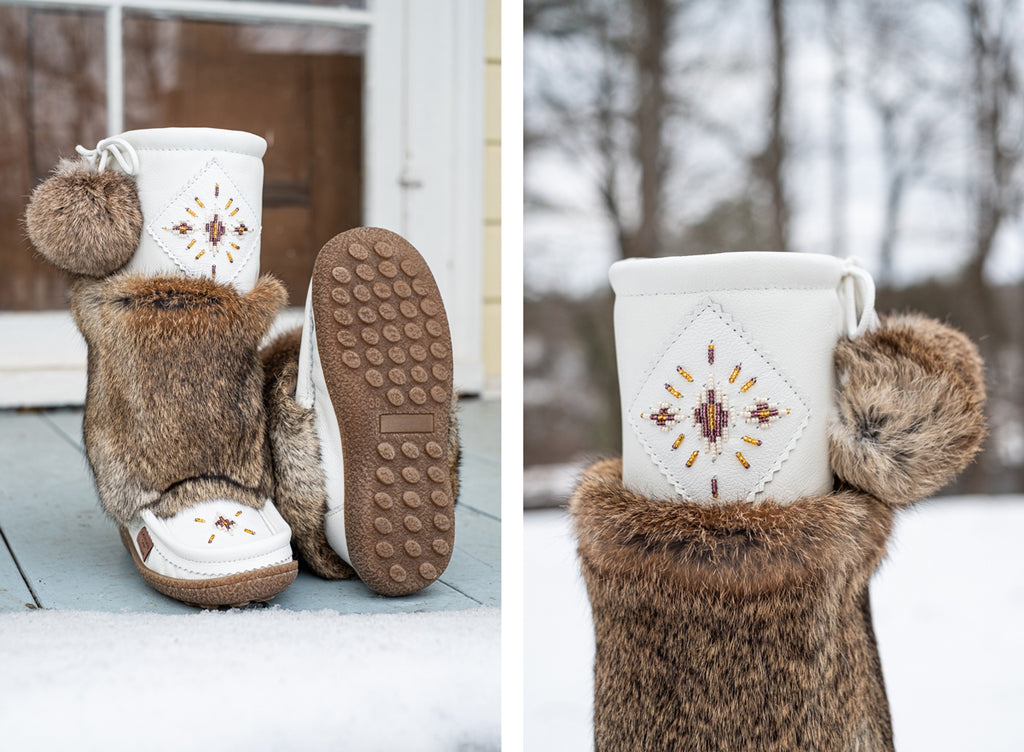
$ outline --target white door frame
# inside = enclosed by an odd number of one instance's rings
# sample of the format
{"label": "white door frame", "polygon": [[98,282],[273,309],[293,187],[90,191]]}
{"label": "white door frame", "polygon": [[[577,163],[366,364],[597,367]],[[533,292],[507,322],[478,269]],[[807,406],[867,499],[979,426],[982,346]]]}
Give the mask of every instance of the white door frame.
{"label": "white door frame", "polygon": [[[405,236],[424,254],[442,291],[452,331],[456,386],[463,392],[480,392],[484,382],[482,347],[483,131],[484,4],[475,0],[371,0],[369,10],[237,0],[0,0],[0,5],[97,9],[106,12],[107,130],[112,134],[123,131],[123,11],[150,11],[182,18],[201,18],[242,22],[279,21],[367,28],[364,122],[364,220],[367,225],[387,227]],[[68,405],[82,404],[85,394],[85,347],[67,311],[0,312],[0,407]],[[292,309],[282,316],[281,325],[302,320]]]}

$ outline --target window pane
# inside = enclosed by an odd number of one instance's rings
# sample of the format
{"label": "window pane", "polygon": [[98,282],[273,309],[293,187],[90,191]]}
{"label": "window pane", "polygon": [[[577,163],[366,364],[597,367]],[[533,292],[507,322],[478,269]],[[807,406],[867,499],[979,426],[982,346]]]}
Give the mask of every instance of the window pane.
{"label": "window pane", "polygon": [[366,0],[255,0],[258,2],[283,2],[302,5],[333,6],[354,9],[366,9]]}
{"label": "window pane", "polygon": [[362,129],[365,32],[358,29],[269,24],[242,24],[164,19],[132,14],[125,18],[126,129],[171,126],[207,126],[250,131],[266,138],[262,252],[262,269],[278,275],[288,286],[291,305],[302,305],[317,250],[334,234],[362,223]]}
{"label": "window pane", "polygon": [[0,5],[0,176],[0,291],[0,310],[66,309],[67,280],[63,274],[36,258],[25,236],[22,219],[27,196],[62,156],[74,156],[75,144],[93,144],[105,135],[105,80],[103,16],[98,13],[33,10]]}

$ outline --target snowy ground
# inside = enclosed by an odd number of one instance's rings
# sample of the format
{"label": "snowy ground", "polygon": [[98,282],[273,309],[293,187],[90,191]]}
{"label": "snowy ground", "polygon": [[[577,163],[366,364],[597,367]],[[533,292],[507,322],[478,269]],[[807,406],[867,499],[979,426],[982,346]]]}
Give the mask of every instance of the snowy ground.
{"label": "snowy ground", "polygon": [[334,612],[291,612],[272,607],[268,609],[201,613],[179,616],[41,610],[0,616],[0,750],[219,750],[303,750],[438,750],[491,750],[500,748],[500,686],[499,609],[384,615],[339,615]]}
{"label": "snowy ground", "polygon": [[[901,752],[934,752],[974,750],[989,752],[1019,752],[1024,749],[1024,551],[1019,534],[1024,525],[1024,495],[984,499],[965,497],[935,500],[904,514],[899,521],[886,560],[871,586],[874,618],[892,712],[896,747]],[[591,675],[594,645],[588,604],[564,510],[529,512],[525,519],[525,741],[529,752],[587,750],[591,748]]]}

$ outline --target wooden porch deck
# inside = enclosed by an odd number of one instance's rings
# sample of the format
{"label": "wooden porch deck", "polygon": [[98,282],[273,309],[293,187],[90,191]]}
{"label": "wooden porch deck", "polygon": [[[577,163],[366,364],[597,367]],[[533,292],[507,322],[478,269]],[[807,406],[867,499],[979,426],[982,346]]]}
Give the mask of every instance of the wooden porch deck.
{"label": "wooden porch deck", "polygon": [[[82,445],[81,409],[0,411],[0,614],[40,608],[120,612],[194,613],[196,609],[161,595],[146,585],[120,541],[115,525],[101,512]],[[328,582],[302,569],[293,585],[268,603],[288,610],[332,610],[342,613],[394,613],[450,610],[500,605],[500,400],[463,400],[460,412],[463,453],[462,486],[456,513],[455,545],[450,565],[439,580],[416,595],[398,598],[380,597],[358,581]]]}

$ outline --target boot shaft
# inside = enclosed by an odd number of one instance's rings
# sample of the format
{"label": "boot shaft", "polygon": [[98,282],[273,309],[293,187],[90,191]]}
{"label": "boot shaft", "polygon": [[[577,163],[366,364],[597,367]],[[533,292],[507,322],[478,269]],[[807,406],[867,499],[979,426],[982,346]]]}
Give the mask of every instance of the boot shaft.
{"label": "boot shaft", "polygon": [[626,487],[651,497],[712,503],[771,498],[784,502],[829,492],[833,482],[828,460],[827,423],[834,410],[833,351],[840,336],[857,336],[874,324],[874,288],[869,276],[852,263],[821,255],[780,253],[729,253],[716,255],[621,261],[612,266],[610,277],[616,294],[615,328],[622,409],[624,480]]}
{"label": "boot shaft", "polygon": [[194,277],[205,277],[224,284],[232,284],[243,293],[253,289],[259,276],[263,173],[262,159],[267,147],[265,139],[250,133],[208,128],[162,128],[130,131],[101,140],[94,149],[78,149],[99,170],[118,170],[135,177],[143,218],[143,228],[137,249],[123,270],[148,275],[182,273]]}

